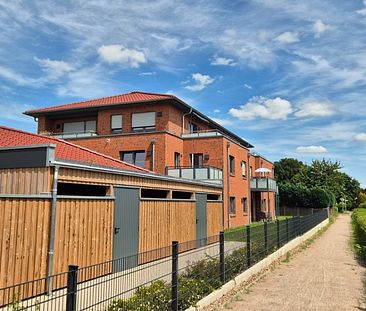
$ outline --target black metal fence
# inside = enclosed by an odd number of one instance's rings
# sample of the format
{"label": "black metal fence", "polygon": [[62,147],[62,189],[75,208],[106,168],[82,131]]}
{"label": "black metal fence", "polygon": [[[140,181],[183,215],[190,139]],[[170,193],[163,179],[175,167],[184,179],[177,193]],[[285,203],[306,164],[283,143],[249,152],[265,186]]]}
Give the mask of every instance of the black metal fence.
{"label": "black metal fence", "polygon": [[[183,243],[173,242],[171,246],[87,267],[69,266],[69,271],[52,277],[28,282],[5,288],[0,289],[0,304],[9,310],[109,310],[183,310],[195,304],[199,300],[221,286],[264,258],[291,240],[313,228],[328,217],[328,210],[323,210],[312,215],[256,224],[221,233],[217,236]],[[51,283],[54,291],[50,294],[45,293]]]}

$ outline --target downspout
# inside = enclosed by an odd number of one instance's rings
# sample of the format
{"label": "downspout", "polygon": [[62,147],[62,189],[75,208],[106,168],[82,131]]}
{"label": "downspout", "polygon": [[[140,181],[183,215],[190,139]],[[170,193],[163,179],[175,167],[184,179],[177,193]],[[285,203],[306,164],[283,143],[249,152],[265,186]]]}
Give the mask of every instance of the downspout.
{"label": "downspout", "polygon": [[151,141],[152,147],[152,171],[155,172],[155,145],[157,141],[156,137],[155,139],[154,137]]}
{"label": "downspout", "polygon": [[51,215],[50,222],[49,238],[48,259],[47,283],[47,291],[48,295],[52,295],[52,277],[54,262],[54,255],[55,233],[56,216],[57,202],[57,191],[58,179],[59,167],[57,164],[54,168],[53,184],[52,191]]}
{"label": "downspout", "polygon": [[227,205],[228,203],[227,210],[227,225],[229,229],[230,227],[230,161],[229,154],[230,142],[227,142],[226,146],[227,148]]}
{"label": "downspout", "polygon": [[190,108],[190,111],[187,113],[183,114],[182,119],[182,135],[184,134],[185,126],[185,116],[186,116],[190,115],[193,111],[193,108]]}

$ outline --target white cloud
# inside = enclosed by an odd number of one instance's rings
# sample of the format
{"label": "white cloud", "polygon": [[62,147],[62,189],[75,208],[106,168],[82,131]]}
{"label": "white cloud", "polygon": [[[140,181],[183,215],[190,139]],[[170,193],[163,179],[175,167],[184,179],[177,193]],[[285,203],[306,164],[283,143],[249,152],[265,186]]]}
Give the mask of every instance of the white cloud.
{"label": "white cloud", "polygon": [[334,108],[332,104],[328,102],[323,102],[311,101],[313,102],[308,102],[300,104],[299,110],[295,112],[295,116],[302,118],[303,117],[326,117],[331,116],[335,113]]}
{"label": "white cloud", "polygon": [[293,110],[290,102],[286,100],[279,97],[271,99],[264,97],[253,97],[244,105],[240,106],[240,109],[232,108],[229,110],[229,114],[239,119],[246,120],[251,120],[256,118],[260,118],[274,120],[286,120],[289,114],[293,113]]}
{"label": "white cloud", "polygon": [[138,74],[141,76],[149,76],[156,75],[156,72],[142,72]]}
{"label": "white cloud", "polygon": [[62,76],[67,73],[74,70],[74,67],[65,61],[59,60],[41,59],[35,57],[35,59],[45,72],[52,76],[56,78]]}
{"label": "white cloud", "polygon": [[211,65],[218,66],[235,66],[236,64],[233,59],[229,58],[220,57],[216,57],[212,60]]}
{"label": "white cloud", "polygon": [[220,113],[220,109],[216,109],[215,108],[214,113]]}
{"label": "white cloud", "polygon": [[147,62],[145,55],[143,52],[133,49],[126,48],[122,45],[114,44],[116,45],[103,45],[99,47],[97,51],[99,55],[102,59],[110,64],[116,63],[125,65],[132,68],[138,68],[142,64]]}
{"label": "white cloud", "polygon": [[364,6],[365,7],[361,9],[356,11],[357,13],[363,16],[366,16],[366,0],[363,1]]}
{"label": "white cloud", "polygon": [[315,154],[326,153],[327,151],[327,149],[325,147],[321,146],[316,146],[312,145],[310,146],[300,146],[296,148],[296,151],[299,153],[311,154]]}
{"label": "white cloud", "polygon": [[277,42],[286,44],[287,43],[293,43],[298,42],[300,41],[299,36],[297,32],[289,32],[289,31],[281,34],[275,38],[274,37],[274,41],[278,41]]}
{"label": "white cloud", "polygon": [[195,73],[193,74],[192,75],[192,79],[193,79],[195,83],[194,85],[186,86],[185,88],[191,91],[200,91],[207,87],[207,86],[211,84],[216,80],[208,75],[204,75],[200,73]]}
{"label": "white cloud", "polygon": [[1,112],[0,119],[0,123],[3,123],[2,120],[7,121],[12,121],[25,123],[29,123],[33,124],[34,122],[33,118],[28,117],[30,116],[26,116],[22,113],[25,111],[34,109],[35,107],[31,105],[25,104],[20,104],[6,101],[2,98],[0,101],[0,108]]}
{"label": "white cloud", "polygon": [[354,136],[354,140],[359,141],[366,141],[366,133],[359,133]]}
{"label": "white cloud", "polygon": [[248,89],[252,89],[252,86],[248,84],[246,84],[245,82],[244,87]]}
{"label": "white cloud", "polygon": [[331,25],[324,24],[322,20],[318,19],[313,25],[313,30],[316,35],[317,36],[318,36],[322,33],[333,28]]}

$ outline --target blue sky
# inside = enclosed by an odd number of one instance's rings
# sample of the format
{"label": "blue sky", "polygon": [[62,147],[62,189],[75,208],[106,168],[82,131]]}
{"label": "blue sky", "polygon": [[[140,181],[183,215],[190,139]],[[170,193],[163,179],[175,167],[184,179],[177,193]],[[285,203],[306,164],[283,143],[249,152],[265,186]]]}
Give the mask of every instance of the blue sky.
{"label": "blue sky", "polygon": [[366,101],[366,1],[311,1],[258,0],[248,1],[109,1],[105,0],[75,1],[0,1],[0,124],[33,131],[37,128],[34,119],[21,115],[24,110],[138,90],[174,94],[255,145],[255,150],[273,161],[285,157],[296,157],[306,162],[323,158],[341,161],[344,170],[366,186]]}

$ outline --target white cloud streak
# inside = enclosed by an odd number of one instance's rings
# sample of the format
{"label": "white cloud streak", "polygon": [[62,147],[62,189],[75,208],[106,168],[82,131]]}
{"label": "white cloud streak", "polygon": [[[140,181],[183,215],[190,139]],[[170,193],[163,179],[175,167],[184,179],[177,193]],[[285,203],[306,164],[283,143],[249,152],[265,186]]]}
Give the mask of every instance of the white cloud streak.
{"label": "white cloud streak", "polygon": [[354,140],[359,141],[366,142],[366,133],[359,133],[354,136]]}
{"label": "white cloud streak", "polygon": [[234,60],[230,58],[218,57],[216,57],[212,60],[211,65],[216,66],[235,66],[236,64]]}
{"label": "white cloud streak", "polygon": [[258,118],[273,120],[286,120],[289,115],[293,112],[292,104],[287,100],[279,97],[272,99],[267,98],[262,96],[260,97],[252,97],[246,104],[242,105],[239,109],[235,108],[231,108],[229,111],[229,114],[239,119],[244,120],[252,120]]}
{"label": "white cloud streak", "polygon": [[293,32],[287,31],[274,38],[274,41],[276,41],[282,44],[288,44],[295,43],[300,41],[299,36],[300,35],[296,32]]}
{"label": "white cloud streak", "polygon": [[332,104],[328,102],[324,102],[310,101],[312,102],[307,102],[300,104],[299,108],[300,109],[295,112],[295,116],[300,117],[298,118],[319,117],[327,117],[331,116],[335,114],[334,108]]}
{"label": "white cloud streak", "polygon": [[318,146],[313,145],[309,146],[300,146],[296,148],[296,152],[298,153],[307,154],[317,154],[326,153],[328,152],[326,148],[322,146]]}

